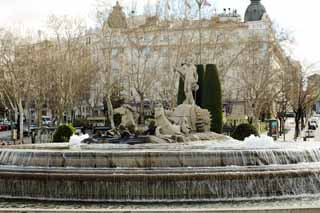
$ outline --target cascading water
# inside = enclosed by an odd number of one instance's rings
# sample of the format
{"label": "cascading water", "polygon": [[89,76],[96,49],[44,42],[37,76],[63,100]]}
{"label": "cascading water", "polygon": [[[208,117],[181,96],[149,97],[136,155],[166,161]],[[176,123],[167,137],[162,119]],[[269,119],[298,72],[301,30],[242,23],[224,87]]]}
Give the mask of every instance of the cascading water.
{"label": "cascading water", "polygon": [[246,200],[308,196],[314,196],[320,194],[320,145],[303,143],[291,143],[255,142],[251,139],[244,142],[240,142],[231,140],[222,142],[201,142],[189,144],[150,144],[130,146],[126,145],[80,145],[76,143],[77,149],[69,148],[69,144],[61,144],[20,146],[0,150],[0,198],[8,198],[75,201],[146,202],[213,201]]}

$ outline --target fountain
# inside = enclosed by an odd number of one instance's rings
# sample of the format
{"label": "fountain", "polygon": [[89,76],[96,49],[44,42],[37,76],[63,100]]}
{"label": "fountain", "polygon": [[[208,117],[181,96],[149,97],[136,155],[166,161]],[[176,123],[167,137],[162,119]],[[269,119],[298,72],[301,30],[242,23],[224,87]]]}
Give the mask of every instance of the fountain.
{"label": "fountain", "polygon": [[[157,121],[156,140],[151,140],[151,143],[133,145],[123,144],[89,144],[79,143],[73,138],[71,144],[49,144],[21,145],[4,148],[0,150],[0,198],[57,201],[116,202],[203,202],[276,199],[318,196],[320,192],[320,145],[309,143],[274,143],[268,138],[250,138],[244,142],[237,141],[230,138],[212,133],[189,133],[198,128],[194,125],[197,114],[208,114],[208,112],[195,106],[188,100],[183,107],[179,107],[177,112],[173,112],[172,115],[183,112],[190,112],[184,116],[188,119],[181,119],[174,124],[168,123],[170,119],[165,116],[163,109],[159,108],[156,113]],[[201,125],[203,129],[207,129],[209,124],[205,121]],[[174,143],[176,138],[181,138],[182,143]]]}
{"label": "fountain", "polygon": [[306,196],[317,195],[320,191],[320,145],[312,145],[284,143],[280,145],[275,144],[252,147],[252,144],[230,140],[224,141],[181,144],[148,144],[131,146],[127,145],[93,144],[88,145],[82,144],[79,148],[70,149],[68,144],[21,146],[0,150],[0,198],[31,199],[57,201],[88,201],[131,202],[160,202],[248,200]]}

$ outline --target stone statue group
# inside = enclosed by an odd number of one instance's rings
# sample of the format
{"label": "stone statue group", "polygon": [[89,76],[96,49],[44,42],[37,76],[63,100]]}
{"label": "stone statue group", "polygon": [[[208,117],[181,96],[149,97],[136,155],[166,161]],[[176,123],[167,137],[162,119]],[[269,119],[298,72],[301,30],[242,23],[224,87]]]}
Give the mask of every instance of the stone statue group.
{"label": "stone statue group", "polygon": [[[181,78],[184,80],[184,91],[186,99],[184,100],[183,104],[179,105],[174,111],[165,111],[163,107],[159,106],[155,107],[154,112],[154,123],[156,127],[155,134],[158,137],[170,137],[176,135],[187,135],[191,133],[200,132],[206,132],[210,131],[210,118],[211,116],[208,110],[202,109],[198,106],[195,105],[195,101],[193,97],[193,93],[197,91],[199,87],[197,83],[198,83],[198,77],[197,70],[195,65],[189,62],[184,64],[180,67],[176,67],[175,71],[179,73]],[[137,126],[135,122],[134,109],[128,105],[124,105],[114,111],[122,116],[121,122],[121,126],[127,127],[130,126]]]}

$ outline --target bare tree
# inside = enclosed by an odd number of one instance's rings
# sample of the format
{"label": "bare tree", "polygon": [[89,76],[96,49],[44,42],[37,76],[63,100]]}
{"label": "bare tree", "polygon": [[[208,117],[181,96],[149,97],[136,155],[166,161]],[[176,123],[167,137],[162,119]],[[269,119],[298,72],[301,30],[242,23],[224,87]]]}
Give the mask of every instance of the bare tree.
{"label": "bare tree", "polygon": [[141,26],[137,28],[128,29],[126,38],[127,37],[130,47],[130,55],[127,55],[128,61],[128,74],[130,83],[139,97],[140,105],[140,119],[141,123],[144,123],[144,104],[145,98],[149,95],[152,88],[158,80],[159,70],[158,71],[159,63],[157,49],[155,47],[158,41],[160,33],[149,33],[149,27]]}
{"label": "bare tree", "polygon": [[48,26],[54,36],[53,42],[57,45],[54,52],[52,72],[55,76],[53,84],[51,88],[55,92],[51,93],[54,96],[49,98],[49,102],[53,112],[55,112],[58,122],[61,123],[65,112],[71,116],[71,113],[79,99],[80,95],[83,91],[89,90],[90,84],[90,68],[92,68],[91,54],[90,50],[86,45],[86,43],[83,39],[86,32],[85,27],[82,21],[77,19],[66,17],[61,17],[51,16],[48,22]]}
{"label": "bare tree", "polygon": [[18,109],[19,114],[19,118],[20,140],[23,141],[23,135],[24,107],[24,102],[28,102],[30,99],[30,95],[29,90],[31,87],[31,79],[34,73],[33,64],[33,60],[31,52],[33,51],[33,48],[28,41],[17,37],[13,35],[13,33],[7,31],[3,31],[1,35],[0,42],[0,71],[2,79],[2,83],[1,86],[4,96],[6,96],[12,106],[13,109]]}
{"label": "bare tree", "polygon": [[246,45],[245,50],[241,58],[241,66],[242,70],[239,74],[240,83],[242,87],[243,93],[243,98],[247,101],[248,105],[248,110],[252,112],[251,114],[253,122],[257,122],[261,114],[267,107],[269,111],[272,111],[273,102],[281,91],[281,78],[283,70],[280,65],[276,66],[274,64],[276,63],[272,56],[280,49],[268,38],[264,38],[258,35],[251,35],[247,40],[245,44]]}
{"label": "bare tree", "polygon": [[[113,66],[113,62],[117,61],[119,52],[118,53],[119,49],[115,48],[114,49],[115,39],[119,33],[119,30],[110,28],[105,26],[101,32],[99,32],[98,36],[99,40],[96,54],[97,56],[97,61],[99,72],[98,70],[98,75],[101,79],[102,85],[95,85],[98,86],[94,89],[99,90],[100,87],[102,97],[100,98],[105,99],[107,106],[107,113],[110,124],[112,128],[115,128],[114,117],[113,107],[111,98],[115,88],[118,82],[117,79],[116,74],[120,75],[119,71],[121,70],[117,69],[118,73],[114,73]],[[112,60],[115,59],[115,61]]]}
{"label": "bare tree", "polygon": [[296,62],[291,68],[292,81],[291,82],[292,85],[290,93],[290,99],[291,99],[290,103],[292,108],[295,113],[295,139],[299,138],[300,132],[304,127],[305,125],[305,120],[307,113],[312,107],[315,102],[319,96],[319,92],[318,85],[310,83],[307,78],[308,72],[312,69],[313,65],[305,66],[303,69],[300,64]]}

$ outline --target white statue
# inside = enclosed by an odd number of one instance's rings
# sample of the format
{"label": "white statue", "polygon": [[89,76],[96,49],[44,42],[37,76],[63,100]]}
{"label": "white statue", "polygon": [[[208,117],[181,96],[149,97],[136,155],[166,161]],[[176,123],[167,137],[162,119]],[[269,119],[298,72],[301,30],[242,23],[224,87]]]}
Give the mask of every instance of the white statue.
{"label": "white statue", "polygon": [[191,64],[191,62],[187,62],[189,63],[186,63],[179,68],[176,68],[176,71],[178,71],[184,81],[184,91],[186,98],[183,104],[187,104],[194,105],[195,103],[193,96],[193,92],[198,90],[198,88],[199,88],[197,84],[198,82],[198,77],[197,70],[195,65]]}
{"label": "white statue", "polygon": [[124,105],[120,107],[115,109],[114,112],[116,114],[120,114],[121,116],[121,125],[125,126],[126,127],[132,125],[136,126],[135,120],[134,117],[134,111],[131,106],[127,105]]}
{"label": "white statue", "polygon": [[163,107],[156,107],[155,110],[155,121],[157,128],[156,134],[157,136],[166,135],[181,135],[180,126],[175,125],[170,122],[165,115]]}

